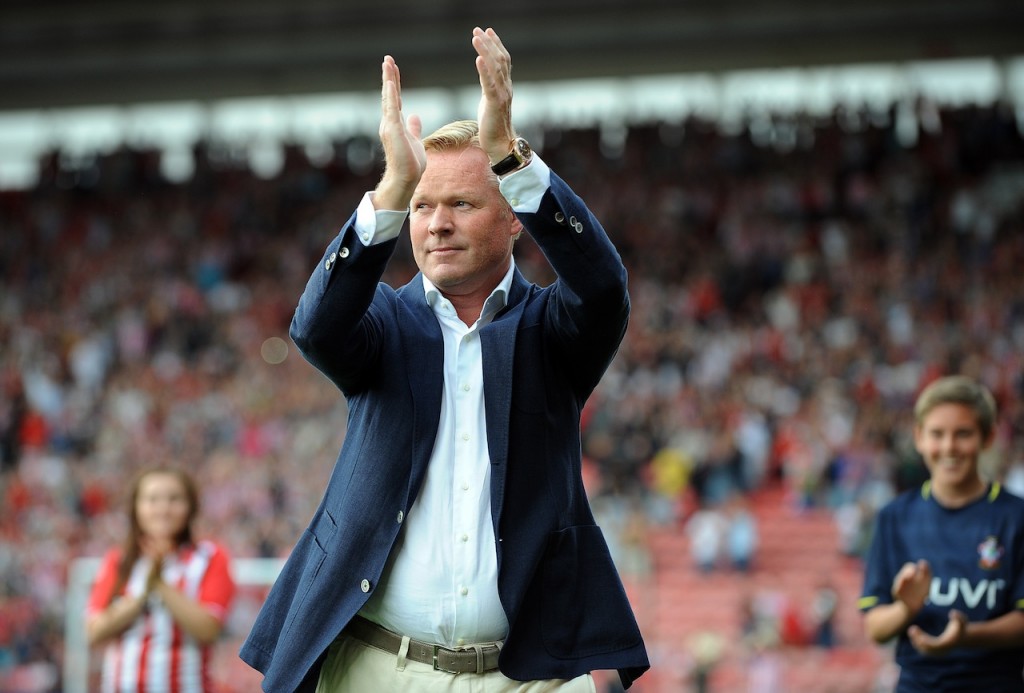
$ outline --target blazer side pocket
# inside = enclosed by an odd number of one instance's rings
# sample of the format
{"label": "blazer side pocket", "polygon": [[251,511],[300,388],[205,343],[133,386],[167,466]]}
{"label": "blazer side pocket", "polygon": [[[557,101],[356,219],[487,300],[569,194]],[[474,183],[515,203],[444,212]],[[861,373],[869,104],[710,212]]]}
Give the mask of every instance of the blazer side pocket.
{"label": "blazer side pocket", "polygon": [[641,642],[641,636],[600,528],[594,525],[572,527],[550,534],[542,563],[542,632],[545,649],[555,658],[568,659],[590,656],[634,647]]}
{"label": "blazer side pocket", "polygon": [[326,557],[326,547],[338,527],[328,511],[323,511],[306,530],[304,538],[305,549],[302,553],[301,571],[294,589],[292,602],[288,610],[289,616],[282,630],[282,638],[287,637],[300,611]]}

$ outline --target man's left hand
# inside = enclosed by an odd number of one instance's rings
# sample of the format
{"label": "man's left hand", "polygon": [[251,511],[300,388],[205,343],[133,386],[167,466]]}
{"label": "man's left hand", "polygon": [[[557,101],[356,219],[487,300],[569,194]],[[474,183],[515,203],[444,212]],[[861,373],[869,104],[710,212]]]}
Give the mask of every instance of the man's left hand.
{"label": "man's left hand", "polygon": [[481,88],[481,97],[478,109],[478,122],[481,147],[487,154],[492,165],[506,157],[515,134],[511,118],[512,97],[511,58],[498,36],[491,27],[485,30],[476,27],[473,32],[472,43],[478,54],[476,62]]}

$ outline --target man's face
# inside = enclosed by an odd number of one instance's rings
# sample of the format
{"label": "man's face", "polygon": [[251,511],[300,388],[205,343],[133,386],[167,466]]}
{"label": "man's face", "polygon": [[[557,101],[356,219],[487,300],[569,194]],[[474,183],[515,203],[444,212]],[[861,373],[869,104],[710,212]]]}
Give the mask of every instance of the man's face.
{"label": "man's face", "polygon": [[990,441],[985,439],[979,426],[976,415],[971,408],[957,403],[946,403],[935,406],[924,417],[920,425],[915,428],[915,447],[922,456],[931,476],[933,484],[946,489],[969,489],[978,485],[978,458]]}
{"label": "man's face", "polygon": [[427,152],[427,166],[410,204],[410,234],[415,261],[422,272],[446,296],[465,296],[479,293],[486,297],[508,270],[515,235],[522,229],[521,225],[498,190],[485,153],[478,148],[473,147],[457,151]]}

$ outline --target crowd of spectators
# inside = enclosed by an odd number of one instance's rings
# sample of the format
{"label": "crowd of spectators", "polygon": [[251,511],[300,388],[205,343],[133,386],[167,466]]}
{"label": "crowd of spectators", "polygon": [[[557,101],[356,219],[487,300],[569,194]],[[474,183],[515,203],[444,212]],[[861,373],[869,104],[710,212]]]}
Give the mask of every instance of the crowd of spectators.
{"label": "crowd of spectators", "polygon": [[[651,569],[641,550],[644,523],[679,526],[698,509],[719,507],[766,484],[785,484],[795,505],[832,507],[845,527],[841,549],[855,556],[875,508],[923,473],[910,445],[907,413],[921,385],[939,373],[962,372],[982,379],[997,396],[1001,414],[989,473],[1020,493],[1024,482],[1024,143],[1019,115],[1006,105],[941,109],[921,103],[911,133],[891,113],[840,109],[828,117],[760,118],[732,130],[699,119],[610,129],[548,129],[533,138],[546,161],[586,199],[620,250],[629,272],[633,311],[625,342],[585,413],[584,445],[589,491],[609,530],[617,558],[637,573]],[[192,180],[172,185],[160,176],[159,152],[122,150],[83,161],[53,153],[33,190],[0,192],[0,681],[31,668],[50,667],[50,690],[60,690],[67,567],[77,557],[96,556],[123,536],[123,491],[133,471],[162,461],[192,470],[203,489],[202,533],[216,536],[235,557],[284,557],[315,509],[345,430],[345,402],[286,340],[290,316],[314,262],[379,171],[365,165],[366,141],[338,142],[332,162],[314,166],[299,147],[289,147],[282,172],[269,180],[252,174],[242,153],[211,143],[197,147]],[[523,237],[517,249],[517,265],[535,282],[553,279],[535,244]],[[404,283],[415,271],[407,245],[400,245],[385,278]]]}

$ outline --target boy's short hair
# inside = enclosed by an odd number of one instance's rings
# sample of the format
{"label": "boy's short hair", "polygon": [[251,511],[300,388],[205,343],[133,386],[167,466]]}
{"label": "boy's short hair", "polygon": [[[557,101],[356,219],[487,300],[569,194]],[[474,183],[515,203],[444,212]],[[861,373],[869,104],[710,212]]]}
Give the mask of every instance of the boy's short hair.
{"label": "boy's short hair", "polygon": [[973,379],[965,376],[956,375],[939,378],[927,386],[918,397],[914,409],[915,422],[919,427],[930,411],[941,404],[956,403],[970,408],[974,413],[983,438],[988,439],[994,430],[996,417],[996,405],[993,395],[985,386]]}

